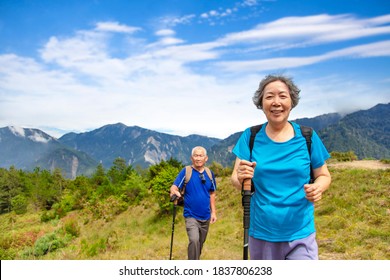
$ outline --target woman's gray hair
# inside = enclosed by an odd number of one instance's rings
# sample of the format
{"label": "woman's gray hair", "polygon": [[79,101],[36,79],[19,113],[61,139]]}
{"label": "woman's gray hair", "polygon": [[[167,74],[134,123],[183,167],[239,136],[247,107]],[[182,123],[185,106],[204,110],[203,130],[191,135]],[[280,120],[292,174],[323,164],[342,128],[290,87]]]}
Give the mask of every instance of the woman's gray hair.
{"label": "woman's gray hair", "polygon": [[295,84],[292,80],[292,78],[287,77],[283,75],[268,75],[260,82],[258,90],[255,93],[252,99],[255,105],[258,109],[262,109],[263,107],[263,101],[262,101],[264,93],[264,89],[269,83],[277,81],[280,81],[286,84],[289,89],[289,93],[292,101],[292,108],[294,108],[298,103],[300,98],[299,96],[300,90]]}

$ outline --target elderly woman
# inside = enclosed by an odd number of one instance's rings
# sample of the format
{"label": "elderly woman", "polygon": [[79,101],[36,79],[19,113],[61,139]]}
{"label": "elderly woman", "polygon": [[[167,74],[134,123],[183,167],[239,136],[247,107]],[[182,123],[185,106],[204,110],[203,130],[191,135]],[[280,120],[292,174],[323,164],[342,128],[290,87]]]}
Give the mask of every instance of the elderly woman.
{"label": "elderly woman", "polygon": [[[237,156],[231,179],[234,186],[241,190],[244,180],[252,179],[255,190],[252,196],[250,206],[249,251],[251,259],[276,260],[292,259],[301,260],[318,259],[318,246],[316,240],[314,218],[314,203],[320,200],[324,191],[330,186],[331,177],[326,164],[329,154],[315,131],[312,133],[310,154],[307,147],[299,125],[288,120],[290,112],[298,103],[300,91],[291,79],[282,75],[278,76],[270,75],[262,80],[253,98],[255,105],[264,112],[267,120],[256,135],[252,152],[250,154],[249,141],[251,133],[249,128],[244,131],[234,148],[233,153]],[[315,182],[310,183],[310,172],[311,166]]]}

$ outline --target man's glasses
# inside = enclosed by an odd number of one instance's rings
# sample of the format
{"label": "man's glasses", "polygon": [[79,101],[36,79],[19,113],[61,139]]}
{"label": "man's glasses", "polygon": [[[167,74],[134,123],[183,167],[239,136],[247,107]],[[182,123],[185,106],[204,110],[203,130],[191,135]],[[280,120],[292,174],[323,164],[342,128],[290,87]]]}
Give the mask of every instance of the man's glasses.
{"label": "man's glasses", "polygon": [[199,176],[203,185],[204,184],[206,183],[206,180],[203,173],[202,172]]}

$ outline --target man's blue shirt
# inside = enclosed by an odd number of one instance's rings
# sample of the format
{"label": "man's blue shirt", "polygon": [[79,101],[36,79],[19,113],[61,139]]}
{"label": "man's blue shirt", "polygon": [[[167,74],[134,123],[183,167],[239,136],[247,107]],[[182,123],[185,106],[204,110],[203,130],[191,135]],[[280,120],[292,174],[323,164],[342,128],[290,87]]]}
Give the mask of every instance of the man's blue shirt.
{"label": "man's blue shirt", "polygon": [[[210,192],[216,191],[215,178],[212,172],[213,182],[210,179],[206,172],[201,173],[192,167],[192,174],[190,179],[185,188],[184,201],[184,211],[183,213],[184,217],[191,217],[200,220],[209,220],[211,216],[210,199]],[[180,190],[183,188],[185,179],[185,168],[180,171],[174,182],[174,183]],[[201,175],[202,173],[206,182],[202,183]]]}

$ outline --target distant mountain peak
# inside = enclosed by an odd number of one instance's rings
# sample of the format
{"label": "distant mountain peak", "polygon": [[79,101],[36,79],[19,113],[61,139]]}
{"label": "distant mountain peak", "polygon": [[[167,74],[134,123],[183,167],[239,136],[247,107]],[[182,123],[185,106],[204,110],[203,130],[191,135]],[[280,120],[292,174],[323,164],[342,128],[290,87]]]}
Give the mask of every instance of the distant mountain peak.
{"label": "distant mountain peak", "polygon": [[8,129],[16,136],[21,137],[25,137],[25,132],[24,128],[16,126],[8,126]]}
{"label": "distant mountain peak", "polygon": [[28,139],[34,142],[44,143],[48,143],[50,141],[54,139],[54,138],[45,133],[44,132],[37,129],[28,129],[16,126],[8,126],[8,128],[11,132],[15,136]]}

